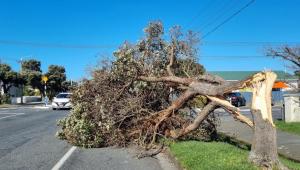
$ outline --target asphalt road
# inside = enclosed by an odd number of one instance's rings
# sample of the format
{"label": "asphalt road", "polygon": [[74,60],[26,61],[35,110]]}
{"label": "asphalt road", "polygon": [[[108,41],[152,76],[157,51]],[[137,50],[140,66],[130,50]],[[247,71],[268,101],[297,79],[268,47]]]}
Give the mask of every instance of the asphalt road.
{"label": "asphalt road", "polygon": [[[175,169],[170,167],[168,163],[166,166],[160,162],[161,160],[154,158],[145,158],[140,160],[136,159],[137,151],[133,149],[111,148],[87,149],[73,147],[65,142],[55,138],[55,134],[58,129],[56,125],[57,120],[61,119],[67,115],[69,111],[65,110],[53,111],[49,109],[29,108],[17,108],[13,109],[0,109],[0,170],[31,169],[29,170],[42,169],[47,169],[47,170],[60,167],[60,169],[81,170],[85,169],[118,170],[120,169],[125,170],[148,170]],[[275,119],[281,118],[281,113],[280,109],[273,108],[273,115]],[[218,111],[223,120],[231,117],[222,111]],[[242,109],[242,113],[247,116],[251,116],[249,109]]]}
{"label": "asphalt road", "polygon": [[47,109],[17,108],[15,109],[0,109],[0,170],[31,169],[29,170],[42,169],[53,169],[53,167],[60,167],[60,169],[70,169],[74,170],[79,169],[91,169],[112,170],[125,169],[132,170],[136,169],[151,170],[158,170],[162,169],[158,159],[152,158],[147,158],[139,160],[135,157],[136,153],[134,149],[107,148],[93,149],[85,149],[72,147],[64,141],[59,140],[54,136],[57,130],[56,121],[66,116],[69,111],[54,111]]}
{"label": "asphalt road", "polygon": [[[273,120],[282,120],[283,118],[283,111],[281,107],[272,107],[272,112]],[[252,119],[252,115],[250,109],[246,107],[242,107],[240,108],[241,114],[242,114],[246,116],[251,119]],[[231,117],[231,115],[222,109],[218,109],[214,112],[217,113],[220,117],[221,115],[223,119],[226,119],[227,116]]]}

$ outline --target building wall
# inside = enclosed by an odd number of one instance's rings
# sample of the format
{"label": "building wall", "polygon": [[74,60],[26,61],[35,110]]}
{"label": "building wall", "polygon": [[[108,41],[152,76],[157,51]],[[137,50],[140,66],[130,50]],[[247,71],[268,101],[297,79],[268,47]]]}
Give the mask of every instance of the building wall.
{"label": "building wall", "polygon": [[[18,87],[14,86],[12,86],[9,90],[8,92],[11,97],[20,97],[22,94],[22,89]],[[2,87],[2,85],[0,82],[0,94],[3,95],[4,93],[4,91]]]}
{"label": "building wall", "polygon": [[285,122],[300,122],[300,108],[299,104],[300,102],[299,97],[300,99],[300,94],[298,93],[289,93],[284,95],[285,111],[284,118]]}

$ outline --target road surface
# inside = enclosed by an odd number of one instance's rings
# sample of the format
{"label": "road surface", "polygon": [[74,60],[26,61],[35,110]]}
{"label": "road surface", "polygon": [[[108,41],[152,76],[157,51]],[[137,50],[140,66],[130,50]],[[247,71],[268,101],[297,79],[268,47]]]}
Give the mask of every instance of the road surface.
{"label": "road surface", "polygon": [[14,109],[0,109],[0,170],[31,169],[29,170],[40,169],[70,169],[74,170],[81,169],[91,169],[112,170],[125,169],[132,170],[137,169],[150,170],[158,170],[162,169],[158,160],[154,158],[147,158],[139,160],[135,158],[136,152],[130,149],[111,148],[89,149],[85,149],[74,147],[54,137],[57,130],[56,121],[66,116],[69,111],[65,110],[53,111],[48,109],[26,108],[16,108]]}

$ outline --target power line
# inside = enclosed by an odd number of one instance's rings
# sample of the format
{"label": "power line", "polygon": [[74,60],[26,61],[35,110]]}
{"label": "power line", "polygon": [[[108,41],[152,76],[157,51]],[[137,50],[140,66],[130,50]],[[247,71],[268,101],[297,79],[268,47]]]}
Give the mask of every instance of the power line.
{"label": "power line", "polygon": [[198,11],[197,15],[196,15],[190,20],[191,21],[187,23],[185,27],[188,29],[191,29],[189,28],[193,25],[194,21],[201,16],[203,16],[203,13],[204,15],[206,11],[212,7],[212,4],[214,4],[215,0],[210,0],[208,3],[203,6],[203,8],[202,8]]}
{"label": "power line", "polygon": [[[7,45],[25,46],[29,46],[41,48],[65,48],[78,49],[76,48],[83,49],[91,49],[112,48],[116,48],[119,46],[117,45],[106,45],[80,44],[82,45],[74,44],[73,45],[63,44],[44,43],[38,42],[20,41],[6,40],[0,40],[0,44]],[[289,45],[300,45],[300,42],[282,41],[204,41],[199,45],[204,46],[270,46]]]}
{"label": "power line", "polygon": [[232,19],[239,14],[248,7],[256,1],[254,0],[249,1],[245,6],[244,6],[234,13],[219,24],[215,27],[205,34],[203,35],[202,39],[204,39],[209,35],[214,32],[222,26],[228,22]]}
{"label": "power line", "polygon": [[208,22],[201,27],[200,26],[200,30],[204,31],[207,28],[216,22],[220,19],[226,14],[229,13],[227,12],[231,10],[229,9],[231,9],[238,4],[233,0],[234,1],[230,1],[232,2],[224,5],[223,6],[218,14],[217,16],[216,14],[216,18],[215,16],[212,21]]}

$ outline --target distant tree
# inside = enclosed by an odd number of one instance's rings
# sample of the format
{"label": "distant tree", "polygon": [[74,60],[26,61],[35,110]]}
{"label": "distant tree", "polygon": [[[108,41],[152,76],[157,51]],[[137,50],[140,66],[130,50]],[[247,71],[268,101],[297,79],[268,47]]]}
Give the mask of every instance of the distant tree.
{"label": "distant tree", "polygon": [[22,79],[21,81],[21,76],[16,72],[12,70],[10,66],[6,64],[0,64],[0,77],[1,85],[3,89],[4,94],[7,94],[11,86],[12,87],[14,85],[18,86],[16,85],[23,83]]}
{"label": "distant tree", "polygon": [[41,69],[41,62],[37,60],[33,59],[29,59],[29,60],[22,61],[22,66],[21,64],[22,71],[31,71],[42,72]]}
{"label": "distant tree", "polygon": [[45,75],[48,77],[47,88],[47,93],[51,99],[52,98],[59,92],[64,91],[65,91],[64,83],[66,80],[66,72],[64,67],[62,66],[55,65],[51,65],[48,67],[48,71]]}
{"label": "distant tree", "polygon": [[41,62],[37,60],[33,59],[29,59],[31,60],[26,60],[21,63],[21,67],[22,69],[21,71],[22,77],[23,75],[26,81],[26,84],[30,86],[34,89],[39,89],[42,95],[44,92],[44,87],[42,83],[41,76],[42,78],[41,63]]}
{"label": "distant tree", "polygon": [[[282,46],[284,47],[275,48],[271,48],[267,50],[267,55],[270,56],[283,59],[288,61],[291,62],[290,68],[292,68],[293,69],[296,76],[300,79],[300,47],[294,47]],[[300,80],[298,80],[298,90],[300,86]]]}
{"label": "distant tree", "polygon": [[78,86],[78,83],[75,81],[67,80],[69,81],[66,81],[62,82],[62,87],[64,92],[65,90],[65,92],[73,90],[74,88]]}

